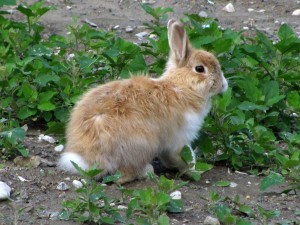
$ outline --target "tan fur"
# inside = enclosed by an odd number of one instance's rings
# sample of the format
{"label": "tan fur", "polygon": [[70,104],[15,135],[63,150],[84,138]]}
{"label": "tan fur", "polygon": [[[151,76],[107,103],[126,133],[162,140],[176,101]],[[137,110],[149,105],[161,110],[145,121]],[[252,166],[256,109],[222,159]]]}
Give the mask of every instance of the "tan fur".
{"label": "tan fur", "polygon": [[[175,149],[166,149],[169,144],[186,124],[185,112],[192,112],[200,115],[204,111],[211,96],[220,92],[222,87],[221,79],[222,73],[217,59],[209,52],[192,49],[187,39],[187,46],[179,47],[185,51],[181,54],[183,58],[179,60],[175,54],[171,53],[166,71],[160,79],[154,79],[141,75],[137,75],[128,80],[114,81],[94,88],[85,93],[75,106],[71,114],[66,133],[67,142],[65,151],[76,153],[82,157],[88,165],[96,164],[107,173],[113,173],[119,169],[124,177],[119,181],[123,183],[144,177],[146,172],[153,170],[150,164],[155,156],[175,158],[171,160],[175,167],[183,167],[178,155],[181,148],[186,144],[187,140],[183,140]],[[181,24],[173,21],[169,26],[170,35],[176,32],[172,30],[172,25],[180,30],[179,38],[185,32]],[[209,71],[204,74],[199,74],[192,69],[199,64],[204,65]],[[175,41],[178,42],[178,36]]]}

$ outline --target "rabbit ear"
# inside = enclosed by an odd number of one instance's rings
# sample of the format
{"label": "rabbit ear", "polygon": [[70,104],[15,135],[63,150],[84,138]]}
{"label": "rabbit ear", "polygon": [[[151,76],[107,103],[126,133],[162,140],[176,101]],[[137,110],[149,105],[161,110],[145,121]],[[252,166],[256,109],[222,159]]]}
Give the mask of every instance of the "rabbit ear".
{"label": "rabbit ear", "polygon": [[171,53],[175,58],[177,64],[179,65],[183,62],[186,57],[188,53],[188,48],[189,46],[187,37],[186,32],[183,25],[179,23],[176,20],[172,19],[168,21],[168,35],[169,45],[171,49]]}

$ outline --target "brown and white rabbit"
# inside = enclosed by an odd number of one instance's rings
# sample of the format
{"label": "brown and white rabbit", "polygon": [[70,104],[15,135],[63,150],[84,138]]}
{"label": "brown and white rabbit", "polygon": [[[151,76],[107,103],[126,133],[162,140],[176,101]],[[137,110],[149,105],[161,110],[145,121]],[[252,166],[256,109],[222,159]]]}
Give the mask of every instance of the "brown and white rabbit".
{"label": "brown and white rabbit", "polygon": [[118,182],[123,183],[138,179],[145,178],[148,172],[153,172],[151,161],[157,156],[166,167],[174,167],[180,170],[186,169],[186,165],[180,157],[180,152],[184,145],[189,145],[196,137],[210,108],[210,100],[212,96],[225,91],[229,85],[223,75],[218,61],[213,54],[202,50],[196,50],[190,44],[183,25],[172,19],[168,23],[168,37],[171,50],[165,72],[160,78],[154,79],[143,75],[135,76],[129,79],[110,82],[92,89],[85,93],[75,106],[71,114],[66,133],[67,140],[65,153],[61,156],[59,163],[60,168],[75,173],[76,171],[70,161],[77,163],[81,168],[86,169],[94,164],[99,165],[99,169],[103,169],[105,174],[111,174],[118,170],[121,172],[122,176]]}

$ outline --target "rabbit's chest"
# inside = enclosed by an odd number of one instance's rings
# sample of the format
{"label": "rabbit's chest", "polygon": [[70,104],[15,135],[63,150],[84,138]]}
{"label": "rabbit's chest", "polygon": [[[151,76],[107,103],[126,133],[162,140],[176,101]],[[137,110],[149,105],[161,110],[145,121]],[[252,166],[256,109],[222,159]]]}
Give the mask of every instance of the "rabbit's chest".
{"label": "rabbit's chest", "polygon": [[200,112],[196,112],[190,111],[192,112],[186,112],[184,115],[184,121],[185,121],[183,125],[176,136],[177,136],[178,140],[180,140],[186,144],[188,144],[192,142],[193,140],[197,138],[199,131],[201,128],[204,122],[205,117],[206,117],[210,110],[210,103],[208,102],[205,108],[205,110],[203,110]]}

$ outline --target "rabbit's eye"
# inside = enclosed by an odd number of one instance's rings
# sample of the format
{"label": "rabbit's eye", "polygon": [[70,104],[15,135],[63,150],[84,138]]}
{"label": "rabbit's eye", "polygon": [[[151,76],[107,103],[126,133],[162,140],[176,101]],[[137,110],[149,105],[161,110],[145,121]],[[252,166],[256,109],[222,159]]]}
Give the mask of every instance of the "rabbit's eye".
{"label": "rabbit's eye", "polygon": [[205,71],[205,70],[204,66],[200,65],[195,67],[196,72],[200,73],[204,73]]}

